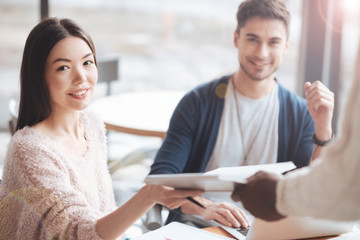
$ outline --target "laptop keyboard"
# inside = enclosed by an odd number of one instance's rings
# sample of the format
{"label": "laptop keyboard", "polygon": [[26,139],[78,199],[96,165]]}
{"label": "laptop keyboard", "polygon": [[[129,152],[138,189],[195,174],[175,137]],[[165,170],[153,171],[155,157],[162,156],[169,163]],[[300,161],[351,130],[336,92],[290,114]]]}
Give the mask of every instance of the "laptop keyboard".
{"label": "laptop keyboard", "polygon": [[250,228],[251,227],[243,228],[245,227],[241,227],[237,228],[233,228],[241,234],[245,236],[246,236]]}

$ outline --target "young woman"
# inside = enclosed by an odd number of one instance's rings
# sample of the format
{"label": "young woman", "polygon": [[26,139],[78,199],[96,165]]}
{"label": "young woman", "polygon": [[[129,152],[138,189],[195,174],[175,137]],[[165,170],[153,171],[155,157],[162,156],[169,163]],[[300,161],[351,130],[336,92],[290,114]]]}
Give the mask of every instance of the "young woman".
{"label": "young woman", "polygon": [[21,94],[17,130],[9,143],[0,195],[0,239],[115,239],[157,202],[172,208],[178,207],[185,202],[187,196],[197,196],[202,193],[198,191],[182,191],[163,186],[144,185],[133,198],[116,210],[110,177],[107,170],[105,129],[103,123],[87,109],[97,81],[97,65],[94,45],[89,35],[82,30],[77,24],[68,19],[49,18],[38,24],[29,34],[24,50],[21,71]]}

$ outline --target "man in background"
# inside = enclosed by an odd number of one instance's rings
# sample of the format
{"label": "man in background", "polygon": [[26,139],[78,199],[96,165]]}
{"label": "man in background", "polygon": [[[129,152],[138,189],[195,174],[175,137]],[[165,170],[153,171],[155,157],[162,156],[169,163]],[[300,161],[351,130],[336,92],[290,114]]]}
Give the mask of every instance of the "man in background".
{"label": "man in background", "polygon": [[251,212],[254,216],[269,221],[279,220],[285,216],[308,216],[332,220],[343,221],[351,221],[360,220],[360,149],[359,145],[360,139],[360,97],[359,93],[360,89],[360,47],[356,67],[356,75],[350,92],[343,119],[340,137],[328,147],[324,150],[319,159],[318,159],[308,167],[288,173],[283,177],[277,175],[264,172],[260,172],[249,178],[247,184],[237,186],[232,195],[233,201],[242,201],[245,208]]}
{"label": "man in background", "polygon": [[[237,27],[234,33],[234,44],[238,51],[239,69],[234,73],[201,85],[186,94],[174,111],[166,137],[152,165],[150,174],[171,173],[203,172],[222,167],[240,166],[292,161],[298,168],[308,165],[311,159],[318,156],[322,145],[332,138],[331,122],[334,104],[334,95],[321,82],[305,83],[306,101],[283,87],[274,76],[288,49],[290,16],[283,0],[245,0],[239,7],[237,15]],[[228,226],[249,226],[250,222],[242,207],[231,200],[230,193],[207,193],[202,197],[195,198],[207,208],[205,209],[189,202],[176,211],[170,211],[168,221],[195,222],[200,227],[206,226],[206,222],[201,220],[214,220]],[[317,144],[313,150],[312,138]],[[192,217],[188,215],[198,215],[202,217]]]}

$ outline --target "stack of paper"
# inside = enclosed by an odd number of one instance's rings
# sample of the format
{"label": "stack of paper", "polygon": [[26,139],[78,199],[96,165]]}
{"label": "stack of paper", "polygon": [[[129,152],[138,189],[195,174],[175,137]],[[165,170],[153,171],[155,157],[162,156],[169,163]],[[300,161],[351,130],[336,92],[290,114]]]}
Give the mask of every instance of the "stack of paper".
{"label": "stack of paper", "polygon": [[216,234],[200,229],[187,225],[177,222],[173,222],[163,227],[158,229],[147,233],[141,236],[135,238],[131,238],[131,240],[184,240],[188,239],[205,240],[232,240],[230,238]]}

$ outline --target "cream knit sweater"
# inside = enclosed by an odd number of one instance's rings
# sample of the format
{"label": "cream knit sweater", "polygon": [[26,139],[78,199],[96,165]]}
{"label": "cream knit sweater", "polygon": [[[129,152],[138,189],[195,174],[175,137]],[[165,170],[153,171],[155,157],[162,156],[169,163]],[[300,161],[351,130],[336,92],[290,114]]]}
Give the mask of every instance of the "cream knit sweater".
{"label": "cream knit sweater", "polygon": [[86,153],[82,156],[74,156],[52,139],[30,127],[26,127],[16,133],[12,138],[9,144],[4,170],[3,180],[0,191],[0,239],[100,239],[96,232],[95,225],[97,220],[115,209],[115,205],[111,181],[107,168],[105,133],[104,124],[91,113],[86,111],[81,113],[81,120],[84,127],[88,146]]}
{"label": "cream knit sweater", "polygon": [[357,64],[357,73],[352,86],[344,114],[344,118],[342,123],[341,134],[335,142],[325,149],[320,159],[315,160],[313,164],[310,166],[288,174],[278,183],[277,188],[276,208],[281,214],[286,215],[309,216],[334,220],[347,221],[360,220],[360,52],[359,52]]}

